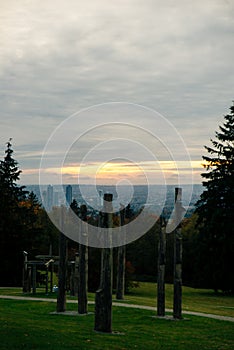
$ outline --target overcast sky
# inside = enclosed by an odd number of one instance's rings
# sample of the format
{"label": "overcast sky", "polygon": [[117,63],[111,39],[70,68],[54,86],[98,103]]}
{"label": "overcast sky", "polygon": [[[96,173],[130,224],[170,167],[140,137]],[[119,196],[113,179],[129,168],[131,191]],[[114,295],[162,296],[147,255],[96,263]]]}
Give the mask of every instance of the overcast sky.
{"label": "overcast sky", "polygon": [[[156,111],[172,124],[184,140],[194,168],[194,181],[199,182],[201,169],[200,165],[204,147],[223,121],[223,115],[227,114],[233,99],[234,75],[233,67],[234,57],[234,0],[121,0],[117,1],[105,0],[44,1],[40,0],[0,0],[0,71],[1,107],[0,150],[3,158],[6,141],[12,136],[16,159],[23,171],[22,183],[38,183],[38,172],[43,149],[51,134],[59,124],[78,111],[99,104],[118,101],[145,106]],[[77,166],[83,158],[76,154],[76,158],[67,161],[64,181],[72,182],[75,178],[70,166]],[[90,150],[87,146],[87,139],[92,137],[91,133],[79,143],[79,148],[83,156]],[[126,172],[126,162],[115,161],[118,165],[118,173]],[[113,135],[109,125],[109,131],[105,129],[99,142],[105,142],[104,134]],[[139,136],[138,142],[144,145],[147,138],[143,132]],[[128,132],[128,138],[136,140],[136,129]],[[159,157],[161,162],[169,162],[167,158]],[[91,178],[86,168],[86,181]],[[184,172],[183,182],[189,181]],[[86,117],[81,128],[85,129]],[[98,173],[104,173],[105,166]],[[99,120],[93,120],[96,126]]]}

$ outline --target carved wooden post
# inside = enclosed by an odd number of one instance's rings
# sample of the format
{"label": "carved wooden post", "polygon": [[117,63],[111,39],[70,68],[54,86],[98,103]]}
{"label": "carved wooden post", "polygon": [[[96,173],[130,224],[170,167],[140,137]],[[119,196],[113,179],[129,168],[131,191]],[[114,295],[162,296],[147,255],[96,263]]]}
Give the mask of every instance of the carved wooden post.
{"label": "carved wooden post", "polygon": [[31,277],[32,273],[32,269],[31,266],[28,266],[28,276],[27,280],[28,288],[27,286],[28,290],[29,294],[31,291],[31,283],[32,275]]}
{"label": "carved wooden post", "polygon": [[[117,257],[118,261],[117,262],[117,275],[116,294],[116,299],[118,300],[122,300],[124,299],[125,279],[125,261],[126,249],[125,245],[123,245],[118,247],[118,253]],[[124,207],[121,207],[120,210],[120,225],[122,230],[123,230],[125,215],[125,211]]]}
{"label": "carved wooden post", "polygon": [[[113,266],[112,259],[112,248],[102,248],[101,271],[100,284],[99,288],[96,292],[95,303],[95,325],[94,329],[101,332],[112,333],[112,270]],[[112,194],[104,194],[104,211],[102,227],[107,228],[111,228],[113,224],[112,205]],[[106,238],[109,246],[111,246],[111,235],[109,229]]]}
{"label": "carved wooden post", "polygon": [[37,271],[36,266],[36,264],[33,264],[32,267],[32,290],[33,294],[36,294],[36,269]]}
{"label": "carved wooden post", "polygon": [[54,262],[52,262],[50,266],[50,290],[51,294],[53,290],[53,281],[54,267]]}
{"label": "carved wooden post", "polygon": [[70,278],[70,296],[75,296],[75,291],[74,287],[75,279],[75,261],[72,261],[70,262],[71,266],[70,264],[71,269]]}
{"label": "carved wooden post", "polygon": [[65,312],[66,310],[66,287],[67,267],[67,240],[66,236],[62,233],[63,227],[64,213],[64,209],[65,208],[61,207],[61,230],[59,240],[59,261],[58,280],[58,284],[57,305],[57,312]]}
{"label": "carved wooden post", "polygon": [[182,205],[182,188],[175,188],[175,218],[177,226],[174,232],[174,291],[173,314],[174,319],[182,319],[182,243],[181,224],[180,224],[182,217],[183,210]]}
{"label": "carved wooden post", "polygon": [[24,257],[23,275],[23,293],[27,293],[30,292],[29,278],[29,274],[28,259],[27,257],[28,253],[24,251],[23,253]]}
{"label": "carved wooden post", "polygon": [[78,280],[79,276],[78,278],[79,270],[79,254],[80,253],[76,252],[75,257],[75,264],[74,279],[74,296],[78,296]]}
{"label": "carved wooden post", "polygon": [[[87,296],[88,286],[88,247],[87,245],[79,244],[79,255],[78,276],[78,313],[81,314],[86,314],[88,311],[88,300]],[[81,234],[83,237],[87,242],[88,244],[87,222],[87,209],[86,205],[82,205],[80,209],[81,209],[81,221],[82,219],[81,227]]]}
{"label": "carved wooden post", "polygon": [[47,264],[46,266],[46,287],[45,294],[48,295],[48,281],[49,283],[48,278],[48,270],[49,266]]}
{"label": "carved wooden post", "polygon": [[[54,261],[51,261],[50,266],[50,291],[52,294],[53,290],[53,282],[54,266]],[[49,255],[51,260],[52,259],[53,253],[52,248],[52,244],[50,244],[49,251]]]}
{"label": "carved wooden post", "polygon": [[159,240],[158,247],[158,268],[157,289],[157,315],[162,317],[165,316],[165,274],[166,252],[166,227],[165,220],[161,215],[160,220]]}

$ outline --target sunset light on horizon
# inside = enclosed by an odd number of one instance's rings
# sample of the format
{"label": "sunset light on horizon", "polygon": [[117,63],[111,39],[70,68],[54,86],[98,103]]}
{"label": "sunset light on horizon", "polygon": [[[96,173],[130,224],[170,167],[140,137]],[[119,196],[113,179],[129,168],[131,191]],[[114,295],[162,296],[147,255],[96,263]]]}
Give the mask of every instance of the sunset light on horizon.
{"label": "sunset light on horizon", "polygon": [[[173,184],[177,183],[179,174],[182,183],[184,184],[189,183],[186,178],[188,173],[193,173],[193,183],[200,183],[200,176],[204,169],[202,160],[194,160],[189,163],[184,161],[158,161],[157,163],[152,161],[139,162],[137,165],[126,161],[111,161],[103,163],[101,162],[92,162],[85,164],[73,164],[67,165],[61,168],[57,168],[53,167],[45,169],[40,169],[43,173],[48,175],[48,182],[43,183],[46,184],[51,183],[51,177],[53,180],[53,175],[61,175],[64,184],[88,184],[93,183],[97,184],[116,185],[116,184],[123,185],[128,182],[134,185],[148,185],[147,178],[148,178],[152,184],[165,184],[163,183]],[[38,177],[38,169],[25,169],[22,173],[21,178],[22,178],[21,182],[25,184],[34,184],[29,180]]]}

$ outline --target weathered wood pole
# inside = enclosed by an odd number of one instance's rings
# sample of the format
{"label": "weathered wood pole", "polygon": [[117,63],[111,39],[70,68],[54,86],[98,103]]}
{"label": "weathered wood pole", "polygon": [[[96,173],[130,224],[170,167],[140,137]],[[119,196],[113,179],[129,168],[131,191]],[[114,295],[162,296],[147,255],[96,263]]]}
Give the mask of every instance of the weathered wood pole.
{"label": "weathered wood pole", "polygon": [[[96,292],[95,301],[95,323],[94,330],[99,332],[112,333],[112,275],[113,265],[112,248],[104,248],[102,249],[101,266],[101,271],[100,284],[99,288]],[[104,211],[102,223],[102,227],[112,229],[113,223],[112,204],[113,194],[104,194]],[[111,247],[111,234],[109,229],[108,231],[106,241],[110,247]]]}
{"label": "weathered wood pole", "polygon": [[53,281],[54,267],[54,262],[52,262],[50,266],[50,290],[51,294],[53,290]]}
{"label": "weathered wood pole", "polygon": [[35,294],[36,294],[36,275],[37,271],[36,266],[34,263],[32,266],[32,293]]}
{"label": "weathered wood pole", "polygon": [[31,291],[31,284],[32,274],[32,270],[31,266],[28,266],[28,275],[27,279],[28,287],[27,286],[28,290],[28,293],[32,292]]}
{"label": "weathered wood pole", "polygon": [[[79,255],[78,276],[78,313],[81,314],[86,314],[88,311],[88,300],[87,296],[88,290],[88,247],[87,245],[79,244]],[[87,220],[87,209],[86,205],[82,205],[80,209],[81,209],[81,221],[82,219],[81,228],[81,235],[83,236],[83,240],[87,241],[86,243],[88,244]]]}
{"label": "weathered wood pole", "polygon": [[59,239],[59,260],[58,279],[58,283],[57,304],[57,312],[65,312],[66,310],[66,287],[67,267],[67,239],[63,232],[64,209],[65,208],[61,207],[61,229]]}
{"label": "weathered wood pole", "polygon": [[181,222],[183,210],[182,203],[182,188],[175,188],[175,219],[178,224],[174,232],[174,289],[173,312],[173,317],[176,319],[182,319],[182,245]]}
{"label": "weathered wood pole", "polygon": [[74,296],[78,296],[78,281],[79,265],[79,254],[80,253],[76,252],[75,257],[75,264],[74,279]]}
{"label": "weathered wood pole", "polygon": [[75,296],[74,282],[75,280],[75,261],[71,261],[70,270],[71,270],[70,275],[70,296]]}
{"label": "weathered wood pole", "polygon": [[71,267],[70,284],[70,296],[74,296],[78,297],[78,280],[79,270],[78,272],[79,264],[79,252],[76,252],[75,254],[74,261],[71,262]]}
{"label": "weathered wood pole", "polygon": [[[53,290],[53,282],[54,266],[54,261],[51,261],[50,268],[50,291],[52,294]],[[49,251],[49,255],[51,260],[53,256],[52,248],[52,244],[50,244]]]}
{"label": "weathered wood pole", "polygon": [[161,317],[165,317],[165,275],[166,253],[166,225],[165,220],[161,215],[159,220],[160,224],[159,232],[158,253],[158,266],[157,287],[157,315]]}
{"label": "weathered wood pole", "polygon": [[[117,252],[117,274],[116,293],[116,299],[118,300],[122,300],[124,299],[125,281],[125,261],[126,249],[125,245],[121,245],[123,246],[119,246]],[[125,208],[123,207],[124,208],[120,208],[120,222],[121,230],[124,230],[123,225],[124,227],[125,215]]]}
{"label": "weathered wood pole", "polygon": [[23,275],[23,293],[27,293],[30,292],[31,288],[31,283],[29,277],[29,272],[28,259],[27,257],[28,253],[24,251],[23,254],[24,254],[24,258]]}
{"label": "weathered wood pole", "polygon": [[48,295],[48,281],[49,283],[48,278],[48,264],[46,267],[46,287],[45,294]]}

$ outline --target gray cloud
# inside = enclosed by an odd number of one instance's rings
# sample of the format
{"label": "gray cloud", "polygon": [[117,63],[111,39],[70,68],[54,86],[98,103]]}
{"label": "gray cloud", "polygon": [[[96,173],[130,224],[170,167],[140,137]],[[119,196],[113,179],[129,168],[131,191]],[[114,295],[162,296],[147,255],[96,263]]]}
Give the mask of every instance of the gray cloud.
{"label": "gray cloud", "polygon": [[[13,137],[19,153],[20,163],[27,168],[39,166],[38,153],[44,146],[50,134],[62,120],[79,109],[103,102],[122,101],[137,103],[156,109],[173,123],[184,139],[193,158],[201,156],[203,145],[208,143],[232,100],[234,78],[232,72],[234,53],[232,49],[234,29],[233,16],[234,5],[232,1],[205,0],[191,1],[145,1],[129,0],[114,2],[106,1],[51,1],[47,3],[24,0],[20,2],[12,0],[2,5],[0,31],[1,122],[0,141],[2,146],[9,137]],[[84,153],[89,146],[87,139],[83,143]]]}

